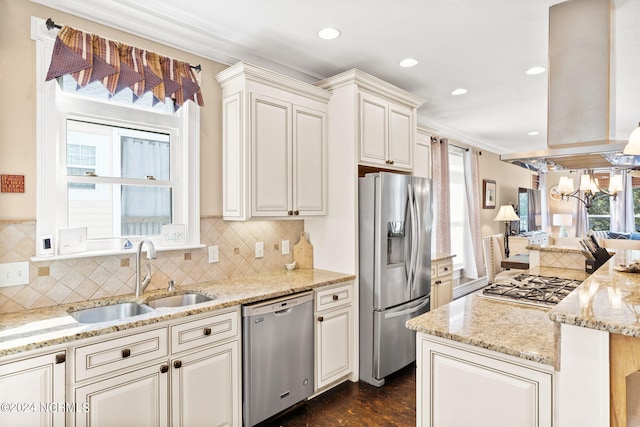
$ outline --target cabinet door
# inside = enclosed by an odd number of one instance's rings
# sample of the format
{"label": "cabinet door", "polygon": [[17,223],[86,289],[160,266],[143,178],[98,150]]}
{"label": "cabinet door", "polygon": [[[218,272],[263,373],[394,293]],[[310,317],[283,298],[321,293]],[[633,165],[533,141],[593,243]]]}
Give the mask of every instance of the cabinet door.
{"label": "cabinet door", "polygon": [[229,343],[193,353],[172,360],[172,375],[171,396],[173,427],[206,426],[241,426],[240,403],[241,399],[239,385],[240,381],[239,370],[239,359],[238,342],[234,341]]}
{"label": "cabinet door", "polygon": [[316,313],[316,379],[315,384],[316,390],[321,388],[343,377],[352,371],[352,365],[351,367],[353,338],[352,334],[353,310],[352,305],[335,311]]}
{"label": "cabinet door", "polygon": [[419,358],[418,399],[417,403],[420,420],[418,424],[426,426],[464,426],[471,425],[481,427],[550,427],[552,423],[552,374],[500,360],[498,356],[489,357],[461,350],[449,345],[444,346],[425,340],[421,342],[418,336],[421,354]]}
{"label": "cabinet door", "polygon": [[162,373],[160,364],[144,368],[92,383],[75,389],[74,398],[78,405],[88,405],[89,411],[85,413],[75,412],[76,427],[95,426],[167,426],[169,417],[168,406],[168,373]]}
{"label": "cabinet door", "polygon": [[252,215],[257,217],[264,216],[286,216],[292,205],[291,194],[292,134],[292,104],[273,98],[258,94],[252,93],[251,113],[252,117],[251,137],[252,145]]}
{"label": "cabinet door", "polygon": [[432,295],[431,305],[432,309],[445,305],[451,302],[452,298],[452,280],[451,276],[438,278],[435,282],[435,287],[436,291],[435,295],[436,296]]}
{"label": "cabinet door", "polygon": [[326,113],[297,106],[294,107],[293,132],[294,143],[293,148],[294,161],[293,166],[293,204],[294,214],[305,215],[326,215],[326,191],[326,135],[325,131]]}
{"label": "cabinet door", "polygon": [[65,403],[65,353],[62,351],[3,364],[0,365],[0,402],[8,406],[8,410],[3,410],[0,416],[0,425],[13,426],[65,426],[65,416],[64,411],[42,409],[42,405]]}
{"label": "cabinet door", "polygon": [[414,129],[411,109],[397,105],[390,104],[389,109],[389,123],[388,146],[388,159],[391,163],[389,164],[395,169],[402,169],[411,170],[413,166],[413,155]]}
{"label": "cabinet door", "polygon": [[387,160],[388,160],[386,144],[387,138],[387,111],[388,103],[381,99],[366,93],[360,93],[360,162],[367,164],[381,165],[388,167]]}

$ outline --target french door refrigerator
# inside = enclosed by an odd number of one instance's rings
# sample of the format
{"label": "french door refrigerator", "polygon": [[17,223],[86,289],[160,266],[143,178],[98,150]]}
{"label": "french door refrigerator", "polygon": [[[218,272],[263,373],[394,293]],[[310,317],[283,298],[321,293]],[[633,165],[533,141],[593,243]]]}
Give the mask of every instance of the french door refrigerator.
{"label": "french door refrigerator", "polygon": [[359,179],[359,277],[360,297],[359,316],[360,380],[379,387],[383,385],[385,377],[415,361],[416,354],[415,332],[405,328],[406,321],[429,310],[431,287],[431,232],[432,220],[431,197],[431,183],[428,179],[392,173],[381,172],[366,175]]}

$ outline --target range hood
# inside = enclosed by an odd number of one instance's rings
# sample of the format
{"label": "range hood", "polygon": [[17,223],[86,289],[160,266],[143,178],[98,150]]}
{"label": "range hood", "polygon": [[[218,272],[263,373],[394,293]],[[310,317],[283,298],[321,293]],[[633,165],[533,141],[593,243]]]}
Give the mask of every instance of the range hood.
{"label": "range hood", "polygon": [[536,171],[616,168],[631,168],[640,166],[640,157],[621,155],[627,141],[614,139],[615,110],[613,103],[615,96],[612,61],[612,11],[613,7],[612,0],[570,0],[549,7],[549,37],[547,149],[501,155],[502,160]]}

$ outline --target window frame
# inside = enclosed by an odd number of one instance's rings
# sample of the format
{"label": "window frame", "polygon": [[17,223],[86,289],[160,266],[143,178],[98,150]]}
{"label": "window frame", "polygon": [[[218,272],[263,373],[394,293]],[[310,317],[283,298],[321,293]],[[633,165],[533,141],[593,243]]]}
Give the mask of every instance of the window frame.
{"label": "window frame", "polygon": [[[199,139],[200,107],[191,102],[186,102],[176,114],[171,115],[143,110],[109,102],[87,100],[83,97],[70,95],[58,96],[59,86],[55,80],[44,82],[50,61],[57,31],[48,31],[44,20],[31,16],[31,35],[36,44],[37,111],[36,152],[36,259],[42,256],[39,243],[41,236],[54,236],[54,245],[57,240],[55,236],[63,218],[66,224],[67,207],[66,196],[67,187],[66,170],[66,119],[73,119],[153,131],[161,130],[171,134],[171,140],[176,142],[171,161],[172,184],[174,189],[173,223],[185,225],[185,246],[162,248],[159,237],[152,238],[158,250],[173,250],[183,248],[200,247],[199,188]],[[120,238],[90,240],[87,252],[67,255],[56,255],[55,258],[83,257],[133,252],[122,248]],[[65,194],[64,202],[60,204],[60,194]]]}

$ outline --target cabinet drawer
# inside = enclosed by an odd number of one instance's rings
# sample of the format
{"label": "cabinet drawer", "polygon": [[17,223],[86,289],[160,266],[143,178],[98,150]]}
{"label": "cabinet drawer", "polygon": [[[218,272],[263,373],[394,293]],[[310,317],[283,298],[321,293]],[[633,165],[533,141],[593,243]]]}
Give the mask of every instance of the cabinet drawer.
{"label": "cabinet drawer", "polygon": [[439,263],[437,266],[437,277],[452,274],[453,270],[452,264],[451,262],[448,262],[444,263]]}
{"label": "cabinet drawer", "polygon": [[351,282],[349,284],[329,289],[322,289],[316,292],[315,301],[315,308],[316,312],[332,309],[341,306],[351,304],[353,299],[353,287]]}
{"label": "cabinet drawer", "polygon": [[190,321],[170,327],[171,343],[173,353],[181,351],[188,350],[238,336],[239,316],[238,310],[232,312],[216,315],[197,320]]}
{"label": "cabinet drawer", "polygon": [[137,334],[74,348],[75,362],[75,381],[79,381],[106,373],[111,373],[118,370],[132,367],[168,355],[167,328],[163,328]]}

